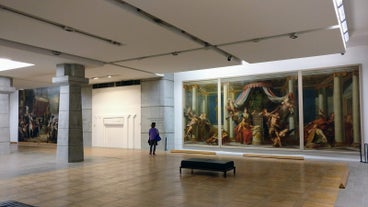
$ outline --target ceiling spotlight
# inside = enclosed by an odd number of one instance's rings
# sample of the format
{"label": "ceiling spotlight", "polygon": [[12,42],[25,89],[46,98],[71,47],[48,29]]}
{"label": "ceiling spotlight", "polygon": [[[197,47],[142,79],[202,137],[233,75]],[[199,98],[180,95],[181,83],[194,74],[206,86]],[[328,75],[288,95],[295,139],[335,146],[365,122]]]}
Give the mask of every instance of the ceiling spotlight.
{"label": "ceiling spotlight", "polygon": [[227,57],[227,61],[231,61],[233,57],[230,55],[228,56]]}
{"label": "ceiling spotlight", "polygon": [[73,32],[76,30],[73,28],[68,26],[64,26],[63,29],[68,32]]}
{"label": "ceiling spotlight", "polygon": [[112,40],[108,40],[106,41],[112,44],[117,46],[121,46],[122,44],[122,43]]}
{"label": "ceiling spotlight", "polygon": [[57,56],[61,55],[61,52],[57,51],[52,51],[52,54],[56,56]]}
{"label": "ceiling spotlight", "polygon": [[289,36],[289,38],[293,39],[297,39],[298,37],[296,33],[291,33]]}

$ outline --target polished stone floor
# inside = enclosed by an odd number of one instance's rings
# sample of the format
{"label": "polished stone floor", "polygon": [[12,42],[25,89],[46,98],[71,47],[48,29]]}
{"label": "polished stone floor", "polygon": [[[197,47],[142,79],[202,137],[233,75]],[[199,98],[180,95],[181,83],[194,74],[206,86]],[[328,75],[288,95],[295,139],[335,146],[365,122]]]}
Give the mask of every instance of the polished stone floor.
{"label": "polished stone floor", "polygon": [[[150,206],[194,207],[199,206],[220,206],[283,207],[311,206],[315,207],[336,206],[341,207],[345,206],[354,207],[367,206],[365,187],[367,183],[366,178],[363,182],[361,178],[367,175],[367,164],[363,164],[358,161],[334,160],[325,160],[321,158],[313,158],[302,161],[298,160],[289,160],[257,158],[251,158],[229,155],[204,155],[158,152],[156,156],[149,156],[147,151],[98,148],[85,148],[85,161],[80,163],[64,164],[55,161],[55,145],[36,145],[15,145],[10,155],[0,155],[0,202],[12,200],[35,206],[45,207],[72,206],[129,206],[133,207]],[[190,157],[202,157],[225,160],[234,160],[237,169],[235,177],[231,170],[225,179],[221,173],[195,170],[193,175],[189,169],[183,169],[183,174],[179,174],[180,161]],[[345,189],[338,188],[344,179],[348,168],[350,175]]]}

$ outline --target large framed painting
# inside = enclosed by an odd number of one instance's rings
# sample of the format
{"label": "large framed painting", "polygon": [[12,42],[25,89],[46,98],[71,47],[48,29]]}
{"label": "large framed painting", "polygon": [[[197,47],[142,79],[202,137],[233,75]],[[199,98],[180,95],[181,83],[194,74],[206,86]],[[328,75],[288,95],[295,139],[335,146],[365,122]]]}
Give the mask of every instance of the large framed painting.
{"label": "large framed painting", "polygon": [[44,88],[21,90],[19,92],[19,110],[18,133],[18,141],[29,142],[42,142],[57,143],[58,118],[59,104],[59,87],[51,87],[49,88]]}
{"label": "large framed painting", "polygon": [[361,141],[360,99],[359,66],[350,66],[349,67],[318,70],[297,71],[293,72],[252,76],[221,78],[214,80],[190,81],[183,83],[183,96],[184,101],[183,116],[184,123],[183,130],[184,145],[198,145],[247,148],[248,147],[306,149],[351,150],[358,151]]}

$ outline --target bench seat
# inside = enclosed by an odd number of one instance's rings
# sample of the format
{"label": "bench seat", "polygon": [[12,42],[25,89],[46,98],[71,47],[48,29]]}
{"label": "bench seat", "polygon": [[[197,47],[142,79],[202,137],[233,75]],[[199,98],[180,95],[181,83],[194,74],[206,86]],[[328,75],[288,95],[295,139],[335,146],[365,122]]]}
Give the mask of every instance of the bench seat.
{"label": "bench seat", "polygon": [[212,171],[219,171],[224,172],[224,177],[226,177],[226,175],[227,171],[232,170],[233,170],[235,176],[236,167],[234,165],[234,161],[218,160],[211,159],[197,158],[188,158],[190,159],[182,160],[181,163],[180,169],[180,173],[182,172],[181,168],[184,168],[191,169],[193,174],[193,169],[205,170]]}

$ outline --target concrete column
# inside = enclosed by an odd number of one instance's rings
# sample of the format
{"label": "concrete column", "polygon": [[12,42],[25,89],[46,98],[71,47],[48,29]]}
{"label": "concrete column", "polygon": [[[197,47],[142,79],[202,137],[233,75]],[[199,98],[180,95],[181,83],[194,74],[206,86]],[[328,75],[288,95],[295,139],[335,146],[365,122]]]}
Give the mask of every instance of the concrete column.
{"label": "concrete column", "polygon": [[334,119],[334,123],[335,141],[337,145],[339,145],[343,143],[343,120],[342,105],[342,101],[341,78],[339,74],[334,74],[334,87],[333,91]]}
{"label": "concrete column", "polygon": [[[164,77],[156,79],[149,79],[141,81],[141,123],[141,149],[146,149],[147,151],[149,147],[147,143],[148,136],[148,132],[150,128],[151,122],[156,122],[156,127],[159,131],[162,139],[157,147],[159,151],[174,149],[175,145],[174,128],[175,124],[174,115],[174,78],[173,74],[165,74]],[[167,138],[167,142],[165,145],[165,138]]]}
{"label": "concrete column", "polygon": [[83,127],[83,146],[86,147],[91,147],[92,145],[92,86],[88,85],[83,87],[82,88],[82,107]]}
{"label": "concrete column", "polygon": [[81,90],[82,86],[88,84],[88,79],[85,78],[84,66],[77,64],[57,64],[56,75],[52,80],[53,83],[60,86],[59,114],[57,146],[57,160],[65,162],[79,162],[84,161],[83,136],[82,106]]}
{"label": "concrete column", "polygon": [[359,103],[359,89],[358,72],[353,72],[352,83],[352,101],[353,129],[353,145],[358,147],[361,141],[360,132],[360,122]]}
{"label": "concrete column", "polygon": [[1,104],[0,111],[0,155],[2,154],[6,154],[10,153],[10,124],[9,120],[10,116],[9,112],[10,108],[10,98],[9,94],[15,92],[16,90],[12,85],[12,79],[5,77],[0,77],[0,106]]}

